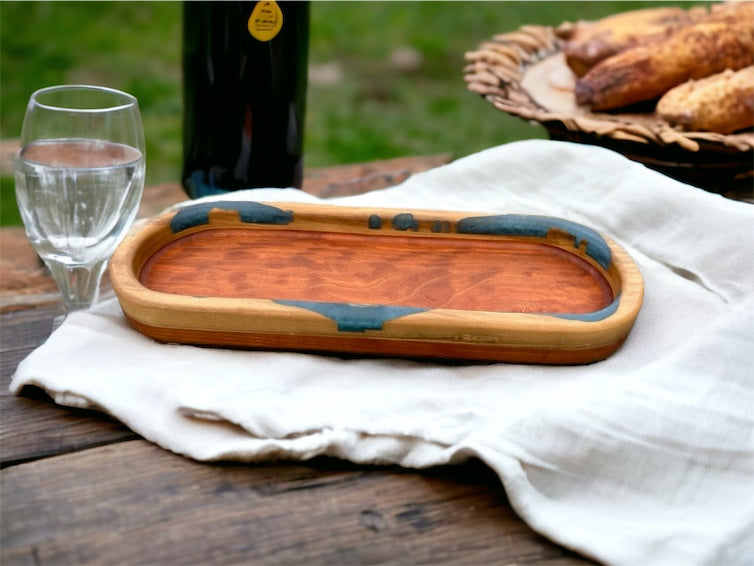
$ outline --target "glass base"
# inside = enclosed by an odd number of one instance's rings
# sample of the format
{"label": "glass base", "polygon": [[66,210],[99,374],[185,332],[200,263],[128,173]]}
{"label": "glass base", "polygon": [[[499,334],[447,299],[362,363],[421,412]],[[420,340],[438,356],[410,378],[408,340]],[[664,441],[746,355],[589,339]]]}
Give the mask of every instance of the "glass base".
{"label": "glass base", "polygon": [[103,260],[87,266],[82,265],[72,266],[54,262],[46,262],[49,269],[59,288],[67,312],[88,309],[98,301],[100,288],[100,283],[107,264],[107,260]]}

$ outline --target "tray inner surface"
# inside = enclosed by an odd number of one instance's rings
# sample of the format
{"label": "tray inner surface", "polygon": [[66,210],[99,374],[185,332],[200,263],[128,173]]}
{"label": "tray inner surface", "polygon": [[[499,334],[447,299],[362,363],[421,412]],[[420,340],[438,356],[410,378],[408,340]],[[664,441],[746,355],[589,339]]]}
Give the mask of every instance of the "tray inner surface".
{"label": "tray inner surface", "polygon": [[497,240],[438,238],[415,236],[377,236],[347,233],[281,229],[217,228],[196,232],[168,243],[151,256],[140,272],[140,281],[144,286],[155,291],[179,295],[278,300],[299,300],[520,313],[587,313],[597,311],[609,305],[614,299],[610,286],[602,274],[586,260],[561,248],[538,242],[502,239]]}

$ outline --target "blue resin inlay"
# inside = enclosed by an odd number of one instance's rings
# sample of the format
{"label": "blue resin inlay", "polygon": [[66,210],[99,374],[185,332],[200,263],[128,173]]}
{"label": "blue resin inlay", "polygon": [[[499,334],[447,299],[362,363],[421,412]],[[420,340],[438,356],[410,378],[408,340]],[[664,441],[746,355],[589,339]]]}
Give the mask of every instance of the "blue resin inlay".
{"label": "blue resin inlay", "polygon": [[209,224],[209,214],[212,209],[232,210],[238,212],[240,220],[245,223],[274,224],[280,225],[287,224],[293,221],[293,213],[273,206],[255,202],[237,201],[215,201],[217,202],[197,203],[178,210],[170,221],[171,232],[176,233],[197,226]]}
{"label": "blue resin inlay", "polygon": [[409,230],[414,231],[418,231],[418,222],[415,218],[412,213],[401,213],[395,215],[392,220],[392,225],[395,230],[400,230],[405,231]]}
{"label": "blue resin inlay", "polygon": [[429,310],[425,308],[381,305],[364,305],[330,302],[286,300],[274,300],[279,304],[307,309],[323,315],[333,320],[337,325],[339,331],[346,332],[364,332],[368,330],[381,330],[383,325],[387,321],[408,315]]}
{"label": "blue resin inlay", "polygon": [[369,218],[368,223],[368,227],[371,229],[381,229],[382,227],[382,220],[379,215],[375,214],[371,214]]}
{"label": "blue resin inlay", "polygon": [[613,315],[617,311],[620,301],[620,294],[608,305],[602,309],[588,313],[551,313],[551,316],[571,320],[577,320],[587,322],[597,322],[605,319]]}
{"label": "blue resin inlay", "polygon": [[517,215],[512,214],[481,217],[470,217],[460,220],[456,226],[457,233],[497,235],[524,236],[546,238],[551,230],[555,229],[567,233],[574,238],[573,246],[578,249],[582,243],[586,243],[586,253],[607,271],[611,262],[611,250],[605,241],[595,230],[574,222],[563,219],[543,216]]}

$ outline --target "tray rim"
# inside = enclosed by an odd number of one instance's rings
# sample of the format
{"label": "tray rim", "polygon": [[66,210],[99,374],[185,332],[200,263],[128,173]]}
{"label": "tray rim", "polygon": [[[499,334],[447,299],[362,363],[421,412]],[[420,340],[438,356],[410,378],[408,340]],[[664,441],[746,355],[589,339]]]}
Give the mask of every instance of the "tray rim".
{"label": "tray rim", "polygon": [[[325,351],[371,353],[369,342],[423,344],[418,357],[433,357],[427,348],[464,344],[467,350],[478,347],[479,358],[471,358],[467,351],[456,357],[497,361],[541,361],[548,348],[570,353],[569,361],[556,363],[584,363],[597,360],[589,352],[599,350],[599,360],[616,350],[631,330],[643,300],[643,282],[640,272],[627,253],[610,238],[597,233],[612,254],[607,270],[586,254],[584,245],[577,249],[561,233],[545,239],[527,235],[526,241],[538,241],[566,249],[597,267],[614,290],[613,311],[598,320],[587,320],[589,315],[561,315],[460,310],[435,308],[384,320],[380,329],[365,329],[359,332],[339,330],[334,319],[305,308],[282,304],[274,300],[212,297],[199,298],[156,291],[141,284],[139,274],[149,257],[169,242],[194,232],[222,227],[271,228],[270,224],[241,221],[239,211],[221,208],[222,202],[215,201],[208,203],[195,203],[162,214],[133,229],[117,249],[110,263],[110,277],[114,290],[129,323],[142,333],[162,341],[167,330],[194,343],[218,346],[217,333],[234,334],[231,346],[256,347],[252,344],[244,344],[244,334],[252,342],[276,336],[303,336],[323,342]],[[494,239],[523,237],[482,234],[435,234],[392,227],[375,230],[364,223],[376,214],[385,219],[409,214],[423,227],[437,217],[455,224],[465,218],[491,216],[487,213],[369,207],[357,207],[272,201],[262,205],[293,213],[296,219],[289,228],[286,224],[272,229],[311,229],[345,231],[361,234]],[[186,227],[176,236],[170,228],[170,223],[181,210],[191,210],[192,206],[208,207],[207,223]],[[345,336],[363,345],[345,351],[336,343]],[[532,355],[505,354],[505,348],[530,350]],[[250,201],[232,201],[233,206]],[[272,343],[263,349],[275,349]]]}

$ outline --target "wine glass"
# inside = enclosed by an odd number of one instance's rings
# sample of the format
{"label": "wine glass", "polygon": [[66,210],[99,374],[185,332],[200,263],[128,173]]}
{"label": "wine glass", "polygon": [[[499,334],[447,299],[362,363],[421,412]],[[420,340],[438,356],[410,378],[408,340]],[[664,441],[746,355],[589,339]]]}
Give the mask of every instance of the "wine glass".
{"label": "wine glass", "polygon": [[133,222],[143,191],[145,167],[144,135],[137,100],[129,94],[108,88],[82,85],[66,85],[43,88],[30,96],[23,124],[20,150],[14,161],[17,202],[27,235],[36,251],[48,267],[60,290],[67,313],[88,308],[98,301],[100,283],[110,257]]}

